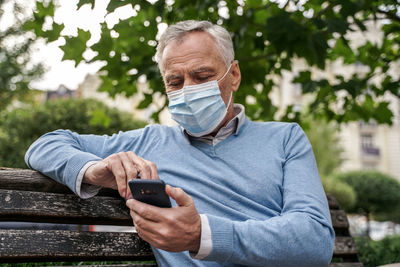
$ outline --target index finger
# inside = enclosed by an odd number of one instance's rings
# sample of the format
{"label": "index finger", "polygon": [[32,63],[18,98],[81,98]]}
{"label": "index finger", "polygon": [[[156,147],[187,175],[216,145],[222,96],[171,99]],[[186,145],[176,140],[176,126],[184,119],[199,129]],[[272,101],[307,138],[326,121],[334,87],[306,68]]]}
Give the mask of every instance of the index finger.
{"label": "index finger", "polygon": [[130,199],[126,201],[126,206],[141,217],[151,221],[158,222],[164,221],[164,216],[165,218],[166,213],[171,212],[170,208],[162,208],[158,207],[139,201],[135,199]]}

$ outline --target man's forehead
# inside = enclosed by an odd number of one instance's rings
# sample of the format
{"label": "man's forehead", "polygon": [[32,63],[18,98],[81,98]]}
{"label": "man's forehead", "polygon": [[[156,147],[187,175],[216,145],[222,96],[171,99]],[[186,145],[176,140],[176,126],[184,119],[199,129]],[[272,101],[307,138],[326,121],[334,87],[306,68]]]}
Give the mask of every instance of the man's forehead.
{"label": "man's forehead", "polygon": [[207,33],[203,32],[194,32],[186,35],[183,39],[175,40],[170,43],[165,47],[163,55],[163,66],[164,70],[170,69],[175,67],[179,68],[183,66],[187,67],[187,66],[192,64],[203,67],[212,67],[216,61],[222,60],[220,53],[217,49],[215,41],[212,36]]}

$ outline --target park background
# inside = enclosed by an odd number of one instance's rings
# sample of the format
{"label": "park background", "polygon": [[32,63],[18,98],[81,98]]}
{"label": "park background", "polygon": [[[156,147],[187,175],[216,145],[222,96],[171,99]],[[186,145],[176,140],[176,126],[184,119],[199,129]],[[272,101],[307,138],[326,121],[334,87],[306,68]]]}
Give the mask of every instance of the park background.
{"label": "park background", "polygon": [[304,129],[312,144],[325,190],[334,195],[349,215],[352,235],[356,237],[361,259],[366,267],[400,262],[400,1],[352,1],[348,0],[270,1],[259,0],[201,1],[172,0],[168,1],[105,1],[83,0],[78,1],[48,0],[40,1],[6,0],[0,2],[0,166],[26,168],[23,156],[30,143],[46,132],[60,128],[71,129],[80,133],[111,134],[118,131],[139,128],[150,123],[173,124],[167,109],[168,103],[154,57],[158,38],[168,24],[187,19],[205,19],[224,26],[231,34],[242,74],[242,82],[239,90],[235,95],[235,102],[245,105],[247,116],[254,120],[267,121],[273,120],[298,122]]}

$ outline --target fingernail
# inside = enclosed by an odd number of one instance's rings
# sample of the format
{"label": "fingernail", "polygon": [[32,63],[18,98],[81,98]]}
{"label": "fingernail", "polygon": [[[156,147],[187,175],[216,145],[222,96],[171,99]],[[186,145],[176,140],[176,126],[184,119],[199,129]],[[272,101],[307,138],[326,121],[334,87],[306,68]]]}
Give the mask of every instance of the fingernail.
{"label": "fingernail", "polygon": [[122,197],[125,198],[126,196],[126,192],[122,192]]}

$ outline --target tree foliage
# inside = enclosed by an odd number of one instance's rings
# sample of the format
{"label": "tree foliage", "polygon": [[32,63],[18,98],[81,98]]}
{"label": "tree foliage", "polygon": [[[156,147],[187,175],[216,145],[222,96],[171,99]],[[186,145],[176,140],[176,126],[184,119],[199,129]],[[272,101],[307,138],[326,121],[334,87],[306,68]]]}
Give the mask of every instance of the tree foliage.
{"label": "tree foliage", "polygon": [[[6,108],[12,101],[12,100],[20,98],[26,95],[29,89],[29,83],[34,80],[40,77],[43,72],[42,64],[32,63],[31,58],[31,48],[35,41],[33,36],[25,33],[22,26],[28,16],[21,5],[14,1],[7,0],[5,1],[0,1],[0,22],[5,24],[5,15],[11,15],[7,13],[12,13],[13,21],[12,25],[3,29],[3,27],[0,28],[0,111]],[[6,6],[10,7],[7,12],[5,8]]]}
{"label": "tree foliage", "polygon": [[130,115],[107,107],[102,103],[95,100],[69,99],[47,101],[44,105],[36,105],[23,108],[14,109],[8,112],[4,112],[0,114],[0,166],[26,168],[24,161],[24,155],[30,144],[34,142],[37,138],[46,133],[58,129],[68,129],[83,134],[106,134],[110,135],[119,131],[126,131],[146,126],[144,122],[132,120]]}
{"label": "tree foliage", "polygon": [[341,154],[343,150],[339,142],[338,133],[338,127],[335,123],[322,120],[313,120],[310,115],[302,116],[302,126],[312,146],[319,172],[325,192],[334,196],[344,210],[350,210],[354,205],[356,201],[356,194],[352,187],[345,183],[331,177],[334,172],[338,170],[342,161]]}
{"label": "tree foliage", "polygon": [[366,216],[367,220],[367,225],[366,236],[369,237],[370,229],[369,223],[371,216],[375,218],[379,218],[379,216],[387,220],[395,220],[400,216],[394,212],[399,211],[400,201],[400,183],[395,179],[377,171],[353,171],[351,172],[343,173],[335,175],[334,178],[351,186],[356,193],[356,201],[353,207],[347,210],[349,212],[354,212]]}
{"label": "tree foliage", "polygon": [[302,116],[302,126],[312,146],[319,172],[321,178],[326,178],[333,174],[340,167],[342,160],[341,153],[342,155],[343,149],[339,142],[339,136],[338,138],[339,128],[335,123],[331,122],[327,122],[324,120],[313,120],[310,115]]}
{"label": "tree foliage", "polygon": [[352,210],[356,202],[356,198],[357,196],[354,189],[346,183],[335,179],[327,178],[321,178],[324,189],[327,194],[333,195],[340,205],[342,209],[346,210]]}
{"label": "tree foliage", "polygon": [[[330,1],[320,0],[299,1],[295,0],[280,1],[252,0],[243,1],[183,0],[168,1],[122,0],[109,1],[106,17],[120,7],[131,5],[135,11],[135,15],[121,20],[110,29],[105,21],[101,25],[101,39],[96,43],[88,47],[87,42],[90,37],[90,33],[80,29],[77,36],[61,36],[59,29],[63,26],[53,22],[53,29],[43,30],[43,17],[54,17],[54,6],[52,2],[48,5],[38,2],[34,20],[25,28],[50,41],[59,36],[67,41],[61,48],[64,52],[64,59],[72,59],[77,64],[82,61],[92,62],[101,61],[106,63],[101,72],[103,83],[100,89],[113,96],[120,93],[124,93],[129,96],[137,93],[137,82],[140,76],[146,77],[150,88],[140,106],[144,108],[150,104],[154,93],[164,91],[161,77],[154,61],[155,48],[157,41],[158,26],[162,23],[169,24],[188,19],[206,20],[223,25],[231,33],[236,53],[243,74],[240,90],[235,94],[236,101],[246,105],[248,115],[254,119],[269,120],[273,119],[290,120],[300,120],[300,113],[289,105],[281,118],[276,118],[277,107],[271,102],[270,93],[275,88],[279,88],[283,71],[292,69],[294,60],[304,61],[307,67],[298,73],[293,81],[301,84],[302,92],[311,96],[309,106],[313,116],[340,122],[375,119],[378,123],[391,123],[393,116],[383,95],[388,94],[399,97],[399,77],[389,71],[392,62],[399,62],[400,22],[398,1],[381,0],[377,1],[337,0]],[[333,77],[315,77],[312,70],[323,70],[337,60],[346,65],[356,63],[367,68],[366,72],[347,75],[337,74]],[[382,36],[376,36],[377,42],[367,40],[355,47],[350,40],[351,34],[357,30],[365,35],[371,22],[381,25]],[[97,54],[94,58],[86,61],[82,53],[89,48]],[[95,6],[95,0],[80,0],[76,8],[88,5]],[[248,95],[255,96],[255,101],[246,100]],[[152,117],[157,119],[162,107]]]}
{"label": "tree foliage", "polygon": [[353,171],[351,172],[337,174],[335,178],[350,185],[356,192],[357,196],[356,203],[352,210],[349,210],[363,215],[368,214],[385,214],[390,216],[398,205],[400,205],[400,183],[395,179],[382,173],[375,171]]}
{"label": "tree foliage", "polygon": [[396,263],[400,262],[400,235],[394,236],[388,236],[381,240],[377,241],[370,240],[362,237],[355,237],[355,241],[359,252],[360,260],[364,265],[366,267],[371,267],[382,266],[387,264]]}

